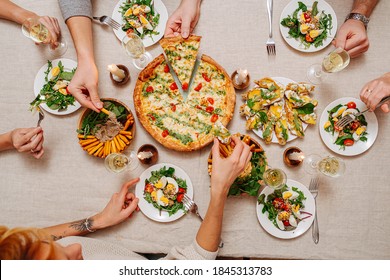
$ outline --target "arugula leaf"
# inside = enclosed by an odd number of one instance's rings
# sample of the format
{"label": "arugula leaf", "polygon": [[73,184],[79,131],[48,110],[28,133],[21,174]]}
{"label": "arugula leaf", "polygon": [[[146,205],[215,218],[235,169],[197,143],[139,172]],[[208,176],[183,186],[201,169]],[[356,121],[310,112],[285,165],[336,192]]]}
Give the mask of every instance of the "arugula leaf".
{"label": "arugula leaf", "polygon": [[314,108],[315,108],[314,104],[310,103],[305,104],[304,106],[297,108],[296,109],[299,115],[300,114],[310,114],[314,112]]}
{"label": "arugula leaf", "polygon": [[316,16],[318,13],[318,6],[317,8],[318,4],[318,1],[315,1],[313,4],[311,13],[312,13],[313,16]]}

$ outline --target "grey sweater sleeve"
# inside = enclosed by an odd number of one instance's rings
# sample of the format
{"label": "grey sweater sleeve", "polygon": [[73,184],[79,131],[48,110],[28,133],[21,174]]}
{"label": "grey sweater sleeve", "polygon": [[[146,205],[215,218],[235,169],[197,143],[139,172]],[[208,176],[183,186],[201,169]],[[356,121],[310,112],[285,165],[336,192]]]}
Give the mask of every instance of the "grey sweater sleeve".
{"label": "grey sweater sleeve", "polygon": [[92,7],[91,0],[58,0],[59,5],[64,19],[65,21],[71,17],[76,16],[83,16],[88,17],[92,19]]}

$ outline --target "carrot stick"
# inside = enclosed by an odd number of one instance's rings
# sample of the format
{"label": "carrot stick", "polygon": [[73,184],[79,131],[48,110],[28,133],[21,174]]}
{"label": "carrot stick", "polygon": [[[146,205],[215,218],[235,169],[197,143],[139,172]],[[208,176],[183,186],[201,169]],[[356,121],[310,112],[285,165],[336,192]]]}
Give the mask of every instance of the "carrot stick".
{"label": "carrot stick", "polygon": [[78,138],[84,140],[88,139],[92,139],[96,137],[93,135],[88,135],[78,134]]}
{"label": "carrot stick", "polygon": [[104,108],[102,108],[101,111],[102,112],[107,115],[109,116],[111,112],[107,110]]}
{"label": "carrot stick", "polygon": [[94,142],[88,145],[84,146],[83,147],[84,150],[88,150],[93,147],[98,145],[98,144],[101,142],[97,140],[97,141]]}
{"label": "carrot stick", "polygon": [[127,145],[131,144],[130,143],[124,135],[118,134],[117,136]]}
{"label": "carrot stick", "polygon": [[94,154],[92,155],[96,156],[97,156],[97,155],[101,150],[102,148],[103,150],[103,143],[101,143],[95,148],[93,148],[95,149],[90,152],[90,155]]}
{"label": "carrot stick", "polygon": [[117,153],[117,152],[114,141],[110,140],[111,150],[112,153]]}
{"label": "carrot stick", "polygon": [[123,135],[132,135],[131,131],[127,131],[121,130],[119,133]]}
{"label": "carrot stick", "polygon": [[111,140],[113,141],[117,151],[119,151],[117,152],[121,151],[121,146],[119,144],[119,142],[118,142],[116,137],[115,137]]}
{"label": "carrot stick", "polygon": [[85,146],[97,141],[99,140],[97,138],[93,138],[93,139],[80,140],[79,143],[83,146]]}
{"label": "carrot stick", "polygon": [[133,125],[134,120],[130,119],[127,119],[127,120],[124,126],[123,130],[126,131],[129,127],[132,123]]}
{"label": "carrot stick", "polygon": [[122,151],[126,146],[126,143],[118,136],[120,135],[118,135],[115,137],[121,148]]}

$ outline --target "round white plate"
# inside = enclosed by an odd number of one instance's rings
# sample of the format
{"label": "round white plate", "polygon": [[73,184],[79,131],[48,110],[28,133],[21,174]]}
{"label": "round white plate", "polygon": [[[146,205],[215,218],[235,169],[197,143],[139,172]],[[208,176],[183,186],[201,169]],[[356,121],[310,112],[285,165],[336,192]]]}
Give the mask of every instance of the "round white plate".
{"label": "round white plate", "polygon": [[292,15],[298,7],[298,2],[302,2],[308,7],[312,6],[313,1],[305,0],[291,0],[286,6],[282,12],[279,22],[280,29],[282,36],[289,45],[293,48],[299,51],[306,52],[315,52],[323,49],[329,45],[332,41],[336,34],[337,30],[337,18],[335,13],[332,7],[326,2],[322,0],[318,0],[318,9],[320,13],[323,11],[327,14],[330,14],[332,17],[332,27],[329,33],[327,38],[323,41],[323,45],[315,48],[312,44],[307,50],[304,45],[299,41],[301,40],[293,38],[288,34],[289,28],[282,26],[280,22],[289,15]]}
{"label": "round white plate", "polygon": [[172,164],[166,163],[161,163],[152,166],[145,170],[140,176],[140,180],[136,186],[135,191],[136,197],[140,198],[138,206],[144,215],[153,220],[159,222],[169,222],[174,221],[182,217],[186,213],[182,210],[177,210],[179,211],[172,215],[170,217],[167,211],[162,210],[160,215],[160,211],[151,204],[144,199],[145,180],[150,178],[152,172],[160,169],[164,166],[168,168],[171,167],[175,169],[174,175],[179,178],[185,180],[187,184],[187,195],[191,198],[193,198],[193,188],[192,183],[190,177],[186,174],[184,170],[177,166]]}
{"label": "round white plate", "polygon": [[[48,65],[47,63],[41,67],[36,76],[34,82],[34,93],[37,97],[43,87],[46,83],[45,78],[45,73],[47,69]],[[42,108],[49,113],[56,115],[65,115],[73,113],[81,107],[80,103],[76,100],[75,101],[74,105],[70,105],[64,110],[58,111],[60,110],[54,110],[49,108],[46,104],[47,103],[41,103],[40,106]],[[56,59],[52,61],[52,64],[53,68],[57,66],[60,60],[62,63],[65,71],[71,71],[75,68],[77,67],[77,63],[70,59],[62,58],[60,59]],[[49,74],[49,79],[50,77],[50,72]]]}
{"label": "round white plate", "polygon": [[[256,203],[256,207],[257,217],[262,227],[270,234],[278,238],[285,239],[290,239],[295,238],[301,235],[309,229],[313,222],[315,215],[315,202],[313,197],[309,190],[305,186],[299,182],[287,178],[287,186],[291,189],[295,187],[302,191],[306,199],[304,202],[305,208],[303,208],[303,211],[313,214],[308,218],[304,219],[299,222],[298,227],[291,231],[283,231],[276,227],[273,222],[268,219],[268,212],[262,213],[263,206],[265,205]],[[266,197],[274,191],[274,190],[266,186],[260,194],[265,194]]]}
{"label": "round white plate", "polygon": [[[287,86],[287,84],[292,83],[296,83],[296,82],[290,79],[282,77],[271,77],[272,79],[278,83],[284,85],[282,86]],[[263,135],[262,137],[263,131],[260,129],[254,129],[253,132],[262,139],[263,139]],[[292,135],[288,129],[288,138],[287,142],[289,142],[297,138],[297,136],[293,134]],[[275,132],[273,132],[272,141],[270,142],[275,143],[279,143],[277,138],[275,134]],[[308,124],[302,122],[303,128],[303,130],[306,130]]]}
{"label": "round white plate", "polygon": [[[143,42],[145,47],[148,47],[156,43],[163,37],[166,25],[168,18],[168,12],[164,4],[161,0],[155,0],[154,3],[155,10],[160,14],[159,22],[155,30],[160,33],[158,35],[146,36],[144,37]],[[120,0],[116,5],[113,11],[112,16],[113,19],[122,25],[125,23],[120,12],[120,6],[126,1]],[[114,29],[113,30],[117,38],[121,41],[126,34],[120,27],[118,30]]]}
{"label": "round white plate", "polygon": [[329,149],[338,154],[346,156],[354,156],[362,153],[368,150],[374,143],[376,139],[378,132],[378,123],[377,118],[374,112],[368,112],[364,113],[365,118],[367,122],[367,133],[368,133],[366,142],[359,141],[354,143],[354,145],[345,147],[345,150],[340,149],[340,146],[333,143],[333,139],[332,134],[324,130],[324,125],[328,119],[328,111],[340,104],[346,104],[352,101],[356,103],[356,107],[361,111],[365,110],[366,106],[361,100],[351,97],[345,97],[336,100],[332,102],[326,107],[322,113],[319,124],[319,128],[320,134],[322,140]]}

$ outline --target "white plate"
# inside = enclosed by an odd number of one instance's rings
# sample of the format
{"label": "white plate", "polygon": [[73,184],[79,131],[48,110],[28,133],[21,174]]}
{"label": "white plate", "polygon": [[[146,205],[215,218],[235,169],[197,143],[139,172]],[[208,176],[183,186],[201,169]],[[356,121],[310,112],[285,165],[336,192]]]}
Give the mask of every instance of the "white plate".
{"label": "white plate", "polygon": [[[148,47],[156,43],[163,37],[166,25],[168,18],[168,14],[167,10],[165,6],[161,0],[155,0],[154,3],[155,10],[160,14],[159,22],[155,30],[160,33],[158,35],[146,36],[144,37],[143,42],[145,47]],[[126,0],[120,0],[115,7],[112,14],[112,18],[123,26],[124,21],[120,12],[120,7]],[[113,30],[117,38],[121,41],[126,34],[120,27],[118,30],[114,29]]]}
{"label": "white plate", "polygon": [[[262,227],[270,234],[278,238],[285,239],[290,239],[295,238],[301,235],[309,229],[313,222],[315,215],[315,202],[313,197],[309,190],[305,186],[299,182],[287,178],[287,183],[286,183],[289,188],[295,187],[302,191],[306,198],[303,202],[305,206],[303,209],[303,211],[313,214],[310,217],[300,221],[296,229],[289,231],[283,231],[276,227],[273,222],[268,219],[268,212],[262,213],[263,206],[265,205],[256,203],[256,207],[257,217]],[[266,197],[274,191],[274,190],[266,186],[260,194],[265,194]]]}
{"label": "white plate", "polygon": [[322,113],[319,124],[319,129],[322,140],[329,149],[338,154],[346,156],[354,156],[362,153],[368,150],[374,143],[376,139],[378,132],[378,122],[376,116],[374,112],[368,112],[364,113],[365,118],[367,122],[367,133],[368,133],[366,142],[359,141],[354,143],[354,145],[345,147],[345,150],[341,150],[339,145],[334,144],[332,134],[328,132],[323,128],[325,123],[328,119],[328,111],[340,104],[346,104],[352,101],[356,103],[356,107],[361,111],[365,110],[366,106],[361,100],[351,97],[345,97],[336,100],[332,102],[326,107]]}
{"label": "white plate", "polygon": [[[43,87],[46,83],[45,78],[45,73],[48,67],[47,63],[41,67],[36,76],[34,82],[34,93],[37,97]],[[76,100],[75,99],[74,105],[68,105],[67,109],[59,111],[60,110],[54,110],[49,108],[46,104],[47,103],[41,103],[40,106],[46,111],[52,114],[57,115],[65,115],[73,113],[81,107],[80,103]],[[77,63],[70,59],[62,58],[60,59],[56,59],[52,61],[52,64],[53,68],[57,66],[60,60],[62,63],[65,71],[71,71],[75,68],[77,67]],[[49,74],[49,79],[50,77],[50,72]]]}
{"label": "white plate", "polygon": [[[281,84],[286,87],[288,83],[296,83],[296,82],[290,79],[282,77],[271,77],[273,80],[280,84]],[[260,129],[254,129],[253,132],[262,139],[263,139],[263,135],[262,137],[263,131]],[[293,134],[292,135],[288,129],[288,138],[287,142],[289,142],[297,138],[297,136]],[[278,139],[275,134],[275,132],[273,132],[272,141],[270,142],[275,143],[279,143],[278,140]],[[308,125],[308,124],[302,122],[303,128],[305,131]]]}
{"label": "white plate", "polygon": [[292,15],[298,7],[298,2],[302,2],[308,7],[312,6],[313,1],[305,0],[293,0],[288,3],[282,12],[279,23],[280,28],[281,33],[286,42],[293,48],[299,51],[306,52],[315,52],[321,50],[329,45],[332,41],[336,34],[337,28],[337,18],[335,13],[332,7],[326,2],[322,0],[318,0],[318,8],[319,12],[323,11],[327,14],[330,14],[332,17],[332,27],[329,33],[327,38],[323,41],[323,45],[316,48],[312,45],[306,49],[299,39],[292,38],[288,33],[289,32],[289,28],[282,26],[280,22],[289,15]]}
{"label": "white plate", "polygon": [[141,174],[139,183],[136,185],[135,192],[136,195],[139,199],[139,203],[138,205],[143,214],[149,218],[155,221],[162,222],[170,222],[179,219],[186,213],[181,209],[170,217],[167,211],[162,210],[160,215],[160,211],[151,204],[144,199],[145,180],[150,178],[152,172],[160,169],[164,166],[168,168],[171,167],[175,169],[174,175],[179,178],[185,180],[187,184],[187,195],[191,198],[193,198],[193,188],[192,183],[190,177],[186,174],[184,170],[177,166],[172,164],[166,163],[162,163],[151,166],[147,169]]}

